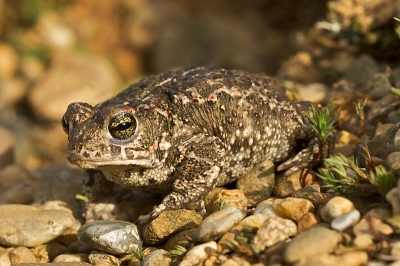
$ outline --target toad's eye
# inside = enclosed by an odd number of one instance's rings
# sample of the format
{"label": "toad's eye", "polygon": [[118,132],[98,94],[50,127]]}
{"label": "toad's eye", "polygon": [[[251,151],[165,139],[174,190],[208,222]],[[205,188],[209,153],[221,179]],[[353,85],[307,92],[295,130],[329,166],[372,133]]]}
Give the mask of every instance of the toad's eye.
{"label": "toad's eye", "polygon": [[69,125],[66,115],[66,113],[62,118],[61,122],[62,126],[63,129],[66,134],[69,134]]}
{"label": "toad's eye", "polygon": [[111,119],[108,125],[108,130],[111,136],[115,139],[120,140],[124,140],[128,139],[134,135],[136,131],[137,125],[137,121],[135,117],[133,115],[125,113],[123,113],[116,116]]}

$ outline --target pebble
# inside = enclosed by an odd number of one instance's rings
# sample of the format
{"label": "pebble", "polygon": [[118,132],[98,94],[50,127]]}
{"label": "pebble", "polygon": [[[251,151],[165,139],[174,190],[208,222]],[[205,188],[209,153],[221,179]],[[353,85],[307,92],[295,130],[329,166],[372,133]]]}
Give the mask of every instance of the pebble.
{"label": "pebble", "polygon": [[400,176],[400,151],[395,151],[397,152],[393,152],[387,156],[385,162],[387,166],[396,176]]}
{"label": "pebble", "polygon": [[314,185],[307,186],[296,191],[292,194],[292,197],[299,198],[301,198],[309,200],[313,205],[316,210],[319,206],[326,204],[333,196],[333,193],[324,193],[320,192],[320,186],[316,184],[312,184]]}
{"label": "pebble", "polygon": [[247,211],[248,201],[245,195],[241,190],[237,189],[232,189],[234,190],[223,190],[219,192],[214,201],[213,206],[213,212],[216,212],[220,210],[229,206],[233,206],[244,211]]}
{"label": "pebble", "polygon": [[297,229],[300,234],[302,232],[321,222],[321,219],[317,216],[314,214],[310,212],[309,212],[305,214],[304,214],[298,222]]}
{"label": "pebble", "polygon": [[271,195],[275,182],[275,170],[274,163],[268,160],[266,160],[253,168],[250,172],[239,179],[236,184],[236,188],[243,192],[248,201],[248,206],[255,206],[260,202],[269,198]]}
{"label": "pebble", "polygon": [[283,198],[287,197],[291,195],[297,190],[302,188],[301,184],[300,183],[300,178],[302,171],[297,171],[287,176],[283,174],[278,175],[276,179],[272,194],[275,197],[279,198]]}
{"label": "pebble", "polygon": [[368,221],[364,218],[363,217],[353,228],[353,234],[357,236],[367,234],[372,236],[374,240],[379,240],[375,237],[380,234],[387,235],[387,236],[392,234],[393,232],[393,228],[389,225],[376,218],[369,218]]}
{"label": "pebble", "polygon": [[160,266],[169,266],[172,260],[170,254],[166,250],[162,249],[157,249],[153,251],[142,260],[140,264],[142,266],[151,266],[155,265]]}
{"label": "pebble", "polygon": [[[25,247],[18,247],[14,249],[9,253],[11,264],[24,263],[35,263],[37,262],[36,258],[30,249],[29,249]],[[0,264],[1,266],[1,262]]]}
{"label": "pebble", "polygon": [[18,266],[93,266],[92,264],[84,262],[54,262],[50,263],[30,263],[22,263],[16,265]]}
{"label": "pebble", "polygon": [[5,43],[0,43],[0,59],[1,57],[0,64],[0,79],[6,79],[10,78],[14,76],[18,68],[18,62],[19,60],[17,52],[15,50],[12,46]]}
{"label": "pebble", "polygon": [[100,252],[101,251],[95,251],[95,250],[91,252],[88,257],[89,261],[92,265],[99,266],[104,266],[108,265],[113,266],[119,266],[120,264],[120,262],[118,258],[112,255]]}
{"label": "pebble", "polygon": [[376,100],[381,98],[386,95],[386,94],[391,93],[391,84],[387,77],[385,73],[375,73],[369,81],[367,87],[368,91],[372,97],[372,98]]}
{"label": "pebble", "polygon": [[374,74],[379,72],[379,66],[374,58],[367,54],[362,54],[352,64],[347,71],[345,75],[345,79],[351,83],[354,83],[356,89],[360,90],[366,88],[370,79]]}
{"label": "pebble", "polygon": [[358,210],[353,210],[349,212],[341,215],[335,218],[331,221],[331,228],[339,231],[342,232],[349,228],[350,227],[356,224],[360,219],[361,214],[360,213]]}
{"label": "pebble", "polygon": [[291,236],[295,235],[297,232],[297,228],[296,224],[292,221],[288,219],[284,219],[279,217],[271,217],[264,222],[261,226],[256,235],[254,239],[254,243],[260,251],[275,244],[279,242],[287,239]]}
{"label": "pebble", "polygon": [[201,224],[197,235],[196,240],[200,242],[208,242],[212,240],[216,240],[219,238],[242,220],[246,215],[246,213],[239,209],[232,206],[230,206],[223,209],[208,216]]}
{"label": "pebble", "polygon": [[65,165],[55,165],[44,169],[40,173],[39,181],[40,183],[41,189],[36,190],[34,196],[35,200],[39,202],[62,201],[66,207],[73,211],[75,217],[81,217],[82,213],[81,206],[81,202],[76,200],[76,195],[82,193],[82,180],[84,180],[85,172],[81,170]]}
{"label": "pebble", "polygon": [[312,257],[308,257],[304,259],[300,259],[300,261],[294,265],[296,266],[304,266],[313,265],[332,266],[340,265],[353,266],[360,266],[365,265],[368,261],[368,254],[363,251],[350,251],[352,252],[347,252],[343,254],[338,255],[322,254],[318,256]]}
{"label": "pebble", "polygon": [[300,96],[303,101],[320,102],[325,98],[328,90],[326,85],[321,83],[310,83],[304,86],[300,85],[301,84],[296,85],[296,88]]}
{"label": "pebble", "polygon": [[14,160],[14,140],[13,135],[9,131],[4,128],[0,127],[0,140],[1,138],[0,145],[0,169],[2,169],[9,165],[13,164]]}
{"label": "pebble", "polygon": [[354,209],[355,209],[353,203],[349,200],[343,197],[337,196],[336,196],[332,198],[320,209],[320,217],[321,217],[323,221],[330,223],[333,219]]}
{"label": "pebble", "polygon": [[308,213],[313,211],[314,207],[311,202],[305,199],[289,197],[288,198],[282,199],[276,199],[273,203],[273,209],[276,214],[281,217],[293,220],[293,221],[298,222],[304,214]]}
{"label": "pebble", "polygon": [[13,164],[6,167],[0,171],[0,199],[2,194],[7,192],[8,190],[22,182],[34,179],[32,175],[25,169],[22,167],[18,165]]}
{"label": "pebble", "polygon": [[0,248],[0,265],[4,266],[8,266],[11,265],[10,254],[14,249],[15,248],[7,248],[9,249],[5,249],[1,250]]}
{"label": "pebble", "polygon": [[342,239],[342,235],[336,231],[332,230],[322,227],[314,227],[305,231],[292,239],[292,241],[288,243],[284,252],[284,259],[286,263],[294,263],[300,259],[303,258],[311,257],[326,253],[331,253],[338,245]]}
{"label": "pebble", "polygon": [[33,247],[31,250],[40,263],[47,263],[54,260],[55,258],[56,257],[64,253],[66,253],[67,249],[68,248],[57,241],[51,241],[51,242],[37,246]]}
{"label": "pebble", "polygon": [[398,134],[397,134],[400,128],[400,123],[396,123],[398,124],[393,125],[388,131],[373,138],[366,144],[371,155],[371,156],[383,159],[387,158],[388,155],[394,152],[399,151],[398,146],[399,148],[400,138],[400,133]]}
{"label": "pebble", "polygon": [[215,187],[208,195],[204,197],[204,201],[205,207],[207,213],[210,214],[214,212],[214,202],[217,196],[221,191],[226,190],[222,187]]}
{"label": "pebble", "polygon": [[169,251],[170,250],[176,245],[183,242],[190,241],[196,238],[198,233],[197,234],[198,228],[193,228],[178,233],[170,237],[167,241],[164,246],[164,249]]}
{"label": "pebble", "polygon": [[26,81],[20,78],[10,78],[12,79],[0,80],[0,96],[1,94],[0,103],[0,108],[9,107],[13,107],[25,97],[27,93],[28,89],[28,85]]}
{"label": "pebble", "polygon": [[273,201],[274,200],[271,199],[267,200],[260,202],[254,210],[253,213],[255,215],[260,214],[264,216],[266,218],[273,217],[277,217],[277,214],[274,212],[273,207]]}
{"label": "pebble", "polygon": [[206,260],[210,255],[216,252],[217,248],[217,243],[213,241],[210,241],[210,242],[198,245],[189,250],[184,257],[179,265],[180,266],[202,265],[202,262]]}
{"label": "pebble", "polygon": [[57,256],[52,262],[87,262],[89,261],[88,256],[90,256],[86,253],[76,253],[74,254],[62,254]]}
{"label": "pebble", "polygon": [[0,206],[0,217],[2,217],[0,229],[0,244],[8,246],[20,246],[33,247],[49,241],[59,236],[66,230],[74,225],[76,219],[69,213],[64,211],[54,210],[43,210],[39,208],[26,205],[10,204]]}
{"label": "pebble", "polygon": [[400,215],[400,197],[397,186],[396,188],[392,188],[385,196],[386,199],[389,204],[391,205],[393,214],[396,215]]}
{"label": "pebble", "polygon": [[382,117],[384,113],[382,115],[382,109],[384,109],[390,105],[396,102],[398,98],[397,97],[394,93],[391,93],[386,95],[380,99],[373,102],[369,110],[366,114],[366,120],[371,123],[384,122],[388,122],[386,121],[382,121]]}
{"label": "pebble", "polygon": [[189,229],[195,228],[199,226],[202,221],[202,216],[194,210],[179,209],[181,210],[175,210],[165,211],[161,213],[158,217],[150,222],[151,223],[144,224],[141,233],[143,237],[143,241],[147,244],[151,245],[155,245],[160,243],[166,240],[173,235],[179,232]]}
{"label": "pebble", "polygon": [[88,223],[82,226],[77,233],[79,241],[84,244],[103,251],[113,254],[132,254],[133,252],[141,249],[141,241],[138,230],[135,224],[123,221],[112,220],[114,221],[96,221]]}

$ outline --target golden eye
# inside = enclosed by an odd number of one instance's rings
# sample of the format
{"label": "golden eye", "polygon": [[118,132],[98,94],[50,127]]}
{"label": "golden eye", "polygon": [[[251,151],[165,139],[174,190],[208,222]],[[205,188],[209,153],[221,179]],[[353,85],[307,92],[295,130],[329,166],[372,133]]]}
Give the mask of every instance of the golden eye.
{"label": "golden eye", "polygon": [[69,134],[69,123],[67,119],[66,114],[63,115],[65,116],[63,116],[61,121],[62,127],[65,133],[68,134]]}
{"label": "golden eye", "polygon": [[135,117],[134,116],[130,114],[123,113],[116,116],[111,119],[108,125],[108,130],[112,137],[118,140],[124,140],[128,139],[134,135],[136,131],[137,126],[137,122]]}

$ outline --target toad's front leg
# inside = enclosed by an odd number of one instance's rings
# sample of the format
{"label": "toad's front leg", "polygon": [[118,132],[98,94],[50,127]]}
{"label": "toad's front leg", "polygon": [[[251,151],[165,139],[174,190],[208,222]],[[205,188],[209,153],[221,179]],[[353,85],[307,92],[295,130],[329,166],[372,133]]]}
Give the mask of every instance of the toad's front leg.
{"label": "toad's front leg", "polygon": [[165,197],[160,205],[154,209],[151,213],[141,218],[138,223],[144,223],[157,217],[162,211],[185,208],[190,209],[196,209],[202,203],[203,199],[215,186],[219,175],[222,170],[224,163],[225,150],[222,141],[215,137],[201,135],[194,138],[196,140],[184,144],[179,149],[181,153],[181,161],[176,170],[172,173],[175,180],[172,187],[172,192]]}

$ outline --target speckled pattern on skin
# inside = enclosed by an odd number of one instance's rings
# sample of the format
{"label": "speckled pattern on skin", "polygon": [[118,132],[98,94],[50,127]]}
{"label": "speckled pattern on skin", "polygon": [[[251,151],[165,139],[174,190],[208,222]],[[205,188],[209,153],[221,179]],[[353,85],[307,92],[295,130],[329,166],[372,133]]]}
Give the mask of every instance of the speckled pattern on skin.
{"label": "speckled pattern on skin", "polygon": [[220,69],[209,67],[190,67],[174,72],[167,72],[149,77],[131,86],[113,98],[93,107],[84,103],[74,103],[70,104],[63,119],[63,126],[69,137],[67,156],[70,162],[83,168],[90,169],[86,186],[90,188],[91,201],[97,196],[95,190],[106,189],[90,178],[101,178],[102,174],[109,180],[123,186],[166,195],[161,204],[143,220],[151,219],[166,209],[196,208],[202,200],[215,186],[232,182],[261,162],[267,159],[281,163],[277,169],[289,173],[308,166],[318,149],[318,141],[304,113],[310,110],[310,102],[291,103],[284,95],[284,90],[278,80],[261,74],[253,74],[245,71]]}

